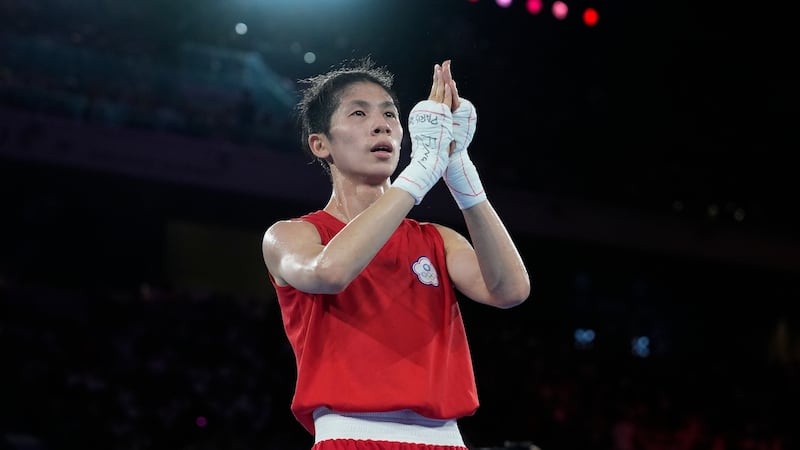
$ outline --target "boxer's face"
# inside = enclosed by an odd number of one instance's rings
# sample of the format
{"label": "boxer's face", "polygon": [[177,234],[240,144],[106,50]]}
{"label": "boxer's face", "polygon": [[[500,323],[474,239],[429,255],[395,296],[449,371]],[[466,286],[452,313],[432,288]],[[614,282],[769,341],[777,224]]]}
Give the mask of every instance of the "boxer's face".
{"label": "boxer's face", "polygon": [[316,133],[309,138],[309,145],[316,156],[327,160],[334,170],[346,176],[370,183],[383,183],[394,172],[398,163],[403,131],[397,108],[390,95],[380,85],[369,82],[358,82],[352,84],[342,92],[338,106],[331,117],[328,133]]}

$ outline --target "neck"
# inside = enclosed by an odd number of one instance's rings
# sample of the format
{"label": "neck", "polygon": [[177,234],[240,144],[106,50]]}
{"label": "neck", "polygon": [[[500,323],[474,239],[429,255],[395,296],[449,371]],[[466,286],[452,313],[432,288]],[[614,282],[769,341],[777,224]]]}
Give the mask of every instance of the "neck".
{"label": "neck", "polygon": [[339,177],[335,177],[333,181],[333,187],[331,196],[324,210],[334,216],[346,223],[348,223],[383,195],[390,186],[390,182],[388,178],[383,183],[376,185],[354,182],[350,180]]}

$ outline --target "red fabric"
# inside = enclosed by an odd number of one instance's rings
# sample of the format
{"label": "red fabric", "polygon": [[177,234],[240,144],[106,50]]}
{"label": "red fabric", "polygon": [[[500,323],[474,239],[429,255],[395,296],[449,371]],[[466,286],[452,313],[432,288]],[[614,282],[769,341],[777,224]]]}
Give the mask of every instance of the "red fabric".
{"label": "red fabric", "polygon": [[[433,225],[405,219],[369,265],[343,292],[337,295],[306,294],[288,286],[275,286],[281,309],[285,331],[295,353],[298,376],[291,408],[298,421],[310,432],[314,433],[312,413],[320,405],[341,412],[374,412],[410,409],[425,417],[436,419],[451,419],[473,414],[479,406],[471,358],[455,292],[446,270],[444,247],[441,236]],[[322,210],[301,218],[315,225],[324,245],[346,225]]]}
{"label": "red fabric", "polygon": [[382,441],[343,439],[332,439],[323,441],[315,444],[311,450],[466,450],[466,447],[406,443]]}

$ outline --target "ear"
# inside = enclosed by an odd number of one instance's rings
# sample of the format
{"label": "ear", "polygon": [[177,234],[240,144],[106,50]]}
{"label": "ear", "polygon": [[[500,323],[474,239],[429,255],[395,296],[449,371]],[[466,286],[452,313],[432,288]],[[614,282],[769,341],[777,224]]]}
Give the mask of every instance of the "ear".
{"label": "ear", "polygon": [[308,142],[309,147],[313,155],[321,159],[327,159],[330,155],[329,147],[327,138],[324,134],[320,133],[314,133],[309,135]]}

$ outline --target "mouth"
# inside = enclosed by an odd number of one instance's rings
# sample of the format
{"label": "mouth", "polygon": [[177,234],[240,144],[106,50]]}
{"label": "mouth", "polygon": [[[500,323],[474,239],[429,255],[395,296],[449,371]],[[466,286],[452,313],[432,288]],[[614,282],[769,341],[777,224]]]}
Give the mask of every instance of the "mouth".
{"label": "mouth", "polygon": [[393,152],[393,149],[391,145],[387,143],[378,143],[370,149],[371,154],[372,153],[382,153],[389,154]]}

